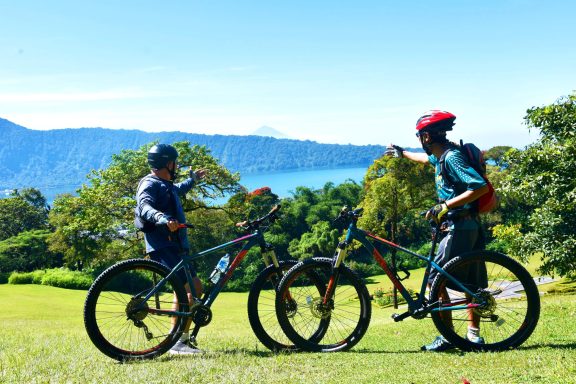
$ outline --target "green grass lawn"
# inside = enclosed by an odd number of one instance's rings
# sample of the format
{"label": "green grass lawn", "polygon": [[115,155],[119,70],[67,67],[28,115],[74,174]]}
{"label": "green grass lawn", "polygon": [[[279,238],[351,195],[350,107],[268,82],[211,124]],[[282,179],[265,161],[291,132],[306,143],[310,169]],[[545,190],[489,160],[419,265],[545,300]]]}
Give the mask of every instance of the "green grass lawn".
{"label": "green grass lawn", "polygon": [[[205,353],[201,355],[174,357],[166,354],[155,360],[121,364],[100,353],[91,343],[84,330],[82,312],[86,292],[34,285],[0,285],[0,383],[256,383],[462,383],[464,378],[473,383],[576,383],[576,295],[544,295],[541,320],[533,336],[520,349],[501,353],[462,353],[457,351],[437,354],[420,352],[419,346],[437,336],[430,319],[420,320],[409,319],[401,323],[394,323],[390,318],[393,309],[373,307],[373,318],[367,334],[352,351],[332,354],[293,353],[272,354],[260,345],[250,329],[246,311],[247,293],[222,293],[213,307],[214,315],[213,322],[201,331],[198,340]],[[377,281],[370,290],[379,285]]]}

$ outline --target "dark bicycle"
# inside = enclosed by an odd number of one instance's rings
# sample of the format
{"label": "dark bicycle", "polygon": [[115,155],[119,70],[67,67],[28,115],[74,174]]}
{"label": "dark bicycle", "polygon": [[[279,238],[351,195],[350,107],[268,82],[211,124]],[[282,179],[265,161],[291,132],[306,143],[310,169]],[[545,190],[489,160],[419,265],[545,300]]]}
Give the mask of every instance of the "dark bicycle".
{"label": "dark bicycle", "polygon": [[[253,282],[248,298],[248,315],[252,329],[260,341],[270,350],[294,349],[293,344],[286,338],[278,324],[274,307],[276,288],[283,273],[296,264],[294,260],[279,261],[272,246],[265,241],[264,232],[277,219],[280,206],[276,206],[266,215],[258,219],[236,224],[248,231],[246,235],[216,247],[191,255],[183,254],[183,260],[171,270],[162,264],[148,259],[133,259],[120,262],[105,270],[94,282],[89,290],[85,303],[84,312],[85,327],[91,340],[100,351],[112,358],[122,361],[137,358],[153,358],[167,352],[180,337],[189,318],[194,326],[190,339],[195,342],[200,328],[209,324],[212,318],[211,306],[253,245],[260,248],[265,267]],[[175,272],[184,270],[188,283],[193,287],[189,268],[194,260],[236,245],[242,244],[241,248],[231,262],[229,267],[211,287],[200,297],[194,297],[190,307],[184,284]],[[178,303],[174,303],[175,295]]]}
{"label": "dark bicycle", "polygon": [[[346,250],[354,240],[359,241],[372,255],[406,301],[408,310],[404,313],[392,315],[395,322],[409,317],[422,319],[430,315],[439,332],[454,345],[465,351],[499,351],[518,347],[531,335],[537,324],[540,312],[540,298],[535,282],[528,272],[517,262],[504,254],[483,250],[471,251],[457,256],[441,267],[433,261],[440,234],[440,225],[434,225],[432,247],[428,256],[423,256],[356,227],[363,209],[351,210],[345,207],[336,220],[348,228],[345,240],[339,244],[333,258],[313,258],[298,263],[285,274],[280,284],[276,298],[276,308],[279,323],[288,337],[298,348],[308,351],[340,351],[349,349],[359,342],[367,330],[371,316],[371,299],[365,284],[360,277],[344,264],[347,254]],[[420,291],[413,298],[401,281],[409,276],[409,272],[401,267],[394,269],[385,261],[378,249],[377,244],[389,249],[395,249],[424,261],[427,265]],[[467,339],[467,326],[472,320],[480,325],[482,340],[474,342]],[[428,276],[432,268],[438,272],[427,295]],[[320,339],[316,330],[323,327],[323,334]],[[319,280],[323,285],[318,287]]]}

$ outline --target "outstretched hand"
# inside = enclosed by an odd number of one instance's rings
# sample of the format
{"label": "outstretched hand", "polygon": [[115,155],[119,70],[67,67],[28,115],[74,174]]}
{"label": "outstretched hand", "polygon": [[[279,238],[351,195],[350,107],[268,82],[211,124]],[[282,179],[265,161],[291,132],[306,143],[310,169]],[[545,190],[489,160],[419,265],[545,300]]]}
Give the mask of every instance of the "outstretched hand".
{"label": "outstretched hand", "polygon": [[404,149],[402,147],[392,144],[390,144],[384,153],[384,156],[394,157],[398,158],[402,158],[403,156]]}
{"label": "outstretched hand", "polygon": [[190,173],[190,177],[194,179],[195,180],[199,180],[203,178],[207,175],[207,170],[205,169],[192,170],[192,168],[191,166],[189,171]]}

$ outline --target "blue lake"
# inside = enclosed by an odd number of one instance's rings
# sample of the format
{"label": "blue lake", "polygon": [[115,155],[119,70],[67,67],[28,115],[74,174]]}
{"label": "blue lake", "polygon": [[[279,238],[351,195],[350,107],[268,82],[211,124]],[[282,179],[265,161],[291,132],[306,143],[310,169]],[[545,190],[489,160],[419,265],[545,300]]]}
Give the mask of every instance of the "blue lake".
{"label": "blue lake", "polygon": [[[292,192],[299,186],[303,186],[313,189],[321,189],[326,183],[331,182],[337,185],[342,183],[350,179],[360,184],[367,170],[367,168],[344,168],[315,170],[250,174],[241,175],[240,183],[246,187],[249,191],[265,186],[271,188],[272,192],[282,198],[292,196]],[[64,186],[39,188],[50,204],[58,194],[69,193],[73,194],[80,186],[72,185]],[[1,197],[7,197],[9,191],[2,191]],[[219,204],[224,201],[218,201]]]}
{"label": "blue lake", "polygon": [[326,183],[331,182],[337,185],[342,183],[350,179],[360,184],[368,168],[343,168],[341,169],[333,169],[271,173],[259,174],[249,174],[241,176],[240,183],[246,187],[249,191],[265,186],[271,188],[272,192],[282,198],[292,196],[292,192],[299,186],[308,187],[312,189],[321,189]]}

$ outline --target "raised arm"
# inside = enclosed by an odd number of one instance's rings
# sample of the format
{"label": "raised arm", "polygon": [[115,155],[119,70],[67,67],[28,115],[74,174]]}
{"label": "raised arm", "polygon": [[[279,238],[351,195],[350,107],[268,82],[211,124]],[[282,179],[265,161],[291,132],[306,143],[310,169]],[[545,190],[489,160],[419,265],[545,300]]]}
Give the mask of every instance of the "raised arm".
{"label": "raised arm", "polygon": [[399,158],[403,157],[416,162],[425,163],[429,163],[428,155],[424,153],[412,152],[407,151],[403,148],[394,144],[390,144],[384,154],[384,155],[389,156],[399,157]]}

